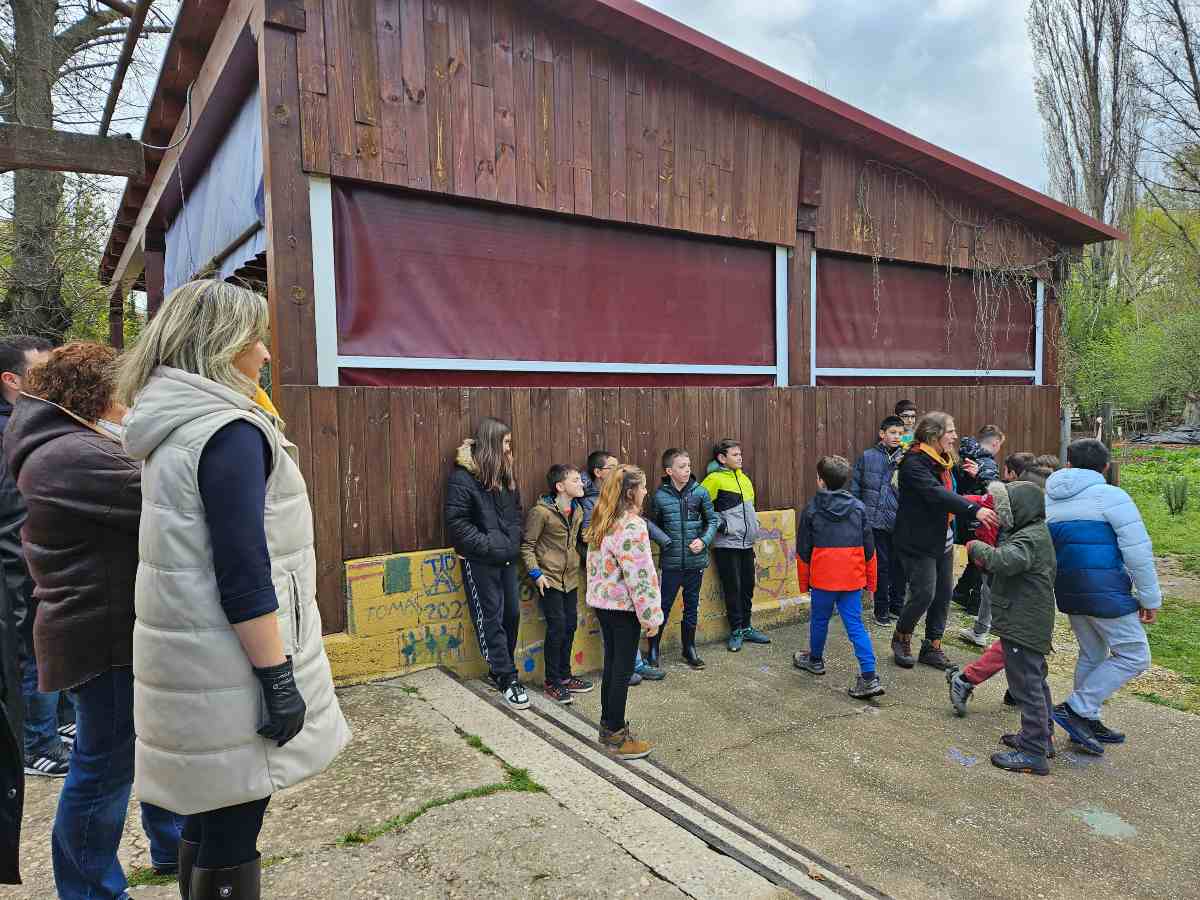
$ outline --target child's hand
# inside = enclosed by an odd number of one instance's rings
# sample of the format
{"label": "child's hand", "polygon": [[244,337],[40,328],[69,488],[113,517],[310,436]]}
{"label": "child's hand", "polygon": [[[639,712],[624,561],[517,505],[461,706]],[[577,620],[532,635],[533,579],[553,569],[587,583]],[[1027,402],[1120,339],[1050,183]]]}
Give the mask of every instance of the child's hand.
{"label": "child's hand", "polygon": [[1140,608],[1138,612],[1139,621],[1144,624],[1153,624],[1156,622],[1157,614],[1157,609]]}
{"label": "child's hand", "polygon": [[703,551],[705,546],[702,540],[698,538],[689,543],[689,548],[692,553],[699,553]]}
{"label": "child's hand", "polygon": [[993,527],[998,526],[999,522],[996,512],[985,507],[981,507],[976,510],[976,519],[981,523]]}
{"label": "child's hand", "polygon": [[657,626],[649,626],[644,628],[643,629],[643,633],[646,638],[651,638],[655,637],[658,633],[659,629]]}
{"label": "child's hand", "polygon": [[971,459],[964,459],[961,464],[964,471],[969,475],[973,477],[977,476],[979,469],[978,463]]}
{"label": "child's hand", "polygon": [[544,595],[546,589],[550,587],[547,576],[541,575],[535,582],[540,594]]}

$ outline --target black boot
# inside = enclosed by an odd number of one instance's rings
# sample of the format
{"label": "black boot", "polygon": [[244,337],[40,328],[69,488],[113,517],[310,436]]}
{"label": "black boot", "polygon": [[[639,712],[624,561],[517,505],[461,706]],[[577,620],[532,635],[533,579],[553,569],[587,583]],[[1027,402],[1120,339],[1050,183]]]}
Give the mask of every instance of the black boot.
{"label": "black boot", "polygon": [[261,900],[261,856],[252,861],[235,867],[210,869],[197,866],[193,868],[189,900]]}
{"label": "black boot", "polygon": [[182,900],[190,900],[191,890],[191,878],[199,847],[199,843],[181,839],[178,844],[177,883]]}
{"label": "black boot", "polygon": [[685,661],[692,669],[701,669],[705,668],[705,663],[698,655],[696,650],[695,643],[696,627],[683,624],[681,628],[683,655]]}
{"label": "black boot", "polygon": [[647,652],[644,658],[645,662],[650,666],[654,668],[661,668],[660,663],[660,654],[661,628],[655,636],[647,639]]}

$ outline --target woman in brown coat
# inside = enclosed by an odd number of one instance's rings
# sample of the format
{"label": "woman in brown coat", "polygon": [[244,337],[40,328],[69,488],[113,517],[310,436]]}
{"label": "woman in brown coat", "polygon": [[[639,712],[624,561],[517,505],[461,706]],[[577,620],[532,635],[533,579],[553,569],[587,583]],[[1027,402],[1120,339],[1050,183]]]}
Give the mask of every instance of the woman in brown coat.
{"label": "woman in brown coat", "polygon": [[[28,507],[22,538],[38,601],[34,632],[40,691],[70,690],[78,710],[76,742],[53,828],[52,853],[57,890],[60,898],[117,898],[126,896],[127,881],[116,856],[133,782],[134,754],[132,650],[134,581],[138,559],[138,535],[141,510],[141,469],[124,451],[120,438],[124,409],[115,403],[111,371],[116,353],[99,344],[73,343],[55,350],[45,364],[32,370],[5,434],[4,447],[8,463]],[[152,863],[159,872],[175,871],[182,821],[171,812],[142,803],[142,822],[150,841]]]}

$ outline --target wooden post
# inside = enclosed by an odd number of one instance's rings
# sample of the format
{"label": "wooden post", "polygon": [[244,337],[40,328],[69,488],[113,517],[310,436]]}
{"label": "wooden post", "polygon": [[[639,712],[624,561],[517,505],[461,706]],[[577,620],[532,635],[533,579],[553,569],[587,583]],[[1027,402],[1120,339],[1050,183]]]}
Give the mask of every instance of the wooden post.
{"label": "wooden post", "polygon": [[1100,420],[1101,440],[1109,450],[1111,462],[1106,475],[1108,483],[1114,485],[1119,485],[1119,463],[1111,457],[1114,437],[1116,433],[1115,426],[1113,422],[1114,414],[1114,403],[1106,402],[1101,405]]}
{"label": "wooden post", "polygon": [[112,138],[11,124],[0,124],[0,171],[19,169],[33,169],[124,176],[134,179],[143,178],[145,171],[144,149],[141,143],[128,138]]}
{"label": "wooden post", "polygon": [[1065,467],[1067,460],[1067,448],[1071,442],[1072,432],[1073,409],[1069,403],[1062,405],[1060,416],[1060,464]]}
{"label": "wooden post", "polygon": [[302,150],[297,32],[305,29],[302,15],[284,15],[297,9],[294,3],[266,2],[258,40],[259,82],[263,87],[262,101],[265,205],[267,241],[267,295],[271,320],[272,379],[275,386],[317,383],[313,264],[308,179],[302,168]]}
{"label": "wooden post", "polygon": [[144,278],[147,301],[147,320],[156,314],[164,299],[165,287],[165,236],[161,230],[148,230],[145,235],[143,256]]}
{"label": "wooden post", "polygon": [[118,351],[124,349],[123,324],[123,316],[125,295],[123,290],[116,290],[109,296],[109,337],[110,345]]}

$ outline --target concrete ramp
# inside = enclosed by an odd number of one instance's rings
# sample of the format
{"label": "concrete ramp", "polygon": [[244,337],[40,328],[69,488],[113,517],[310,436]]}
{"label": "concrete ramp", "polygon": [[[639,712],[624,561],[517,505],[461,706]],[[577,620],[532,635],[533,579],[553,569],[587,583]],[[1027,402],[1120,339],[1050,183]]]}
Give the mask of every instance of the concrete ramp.
{"label": "concrete ramp", "polygon": [[762,827],[651,759],[627,763],[611,757],[598,748],[596,726],[570,708],[554,704],[531,691],[532,707],[526,711],[511,711],[497,694],[478,681],[464,681],[446,670],[430,670],[406,677],[404,683],[418,689],[423,700],[465,732],[477,735],[507,763],[525,768],[554,798],[686,895],[695,898],[763,897],[878,898],[885,896],[850,876],[844,869]]}

